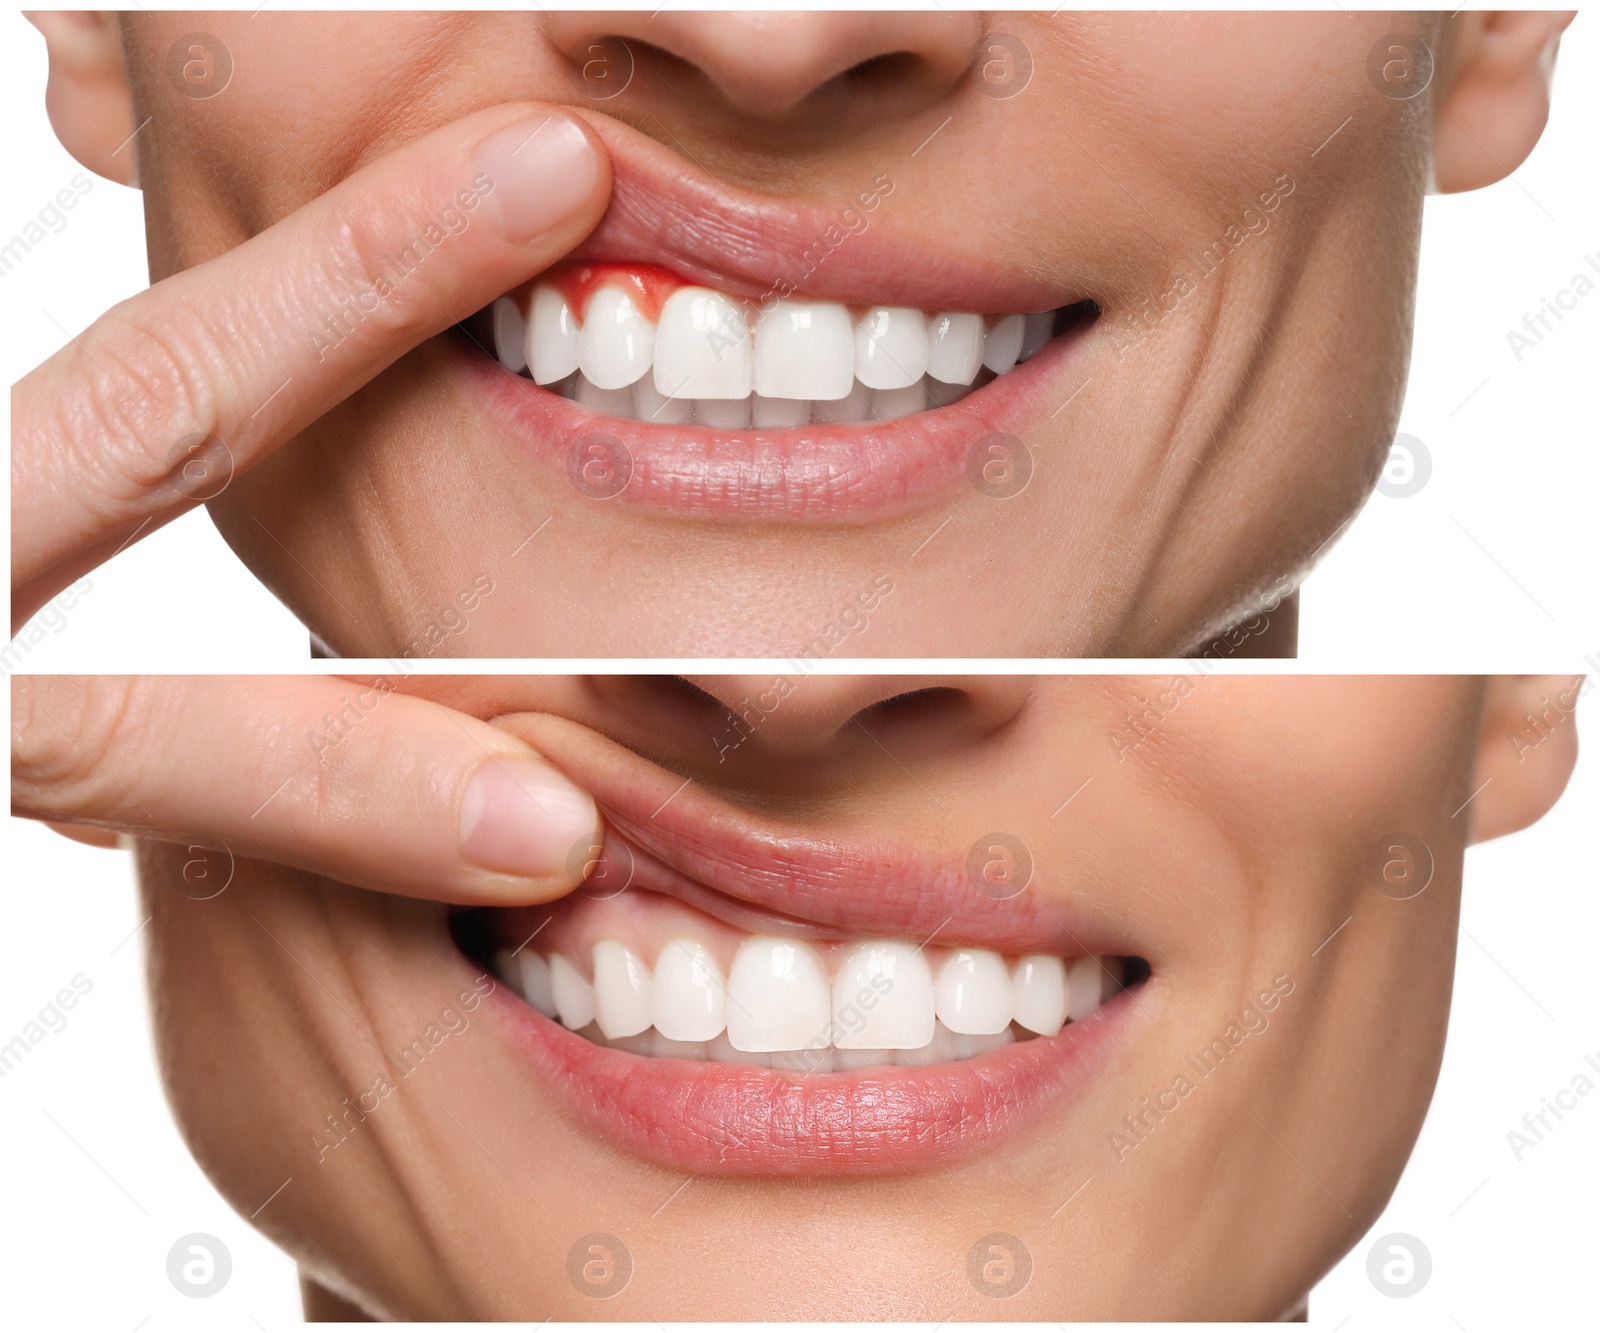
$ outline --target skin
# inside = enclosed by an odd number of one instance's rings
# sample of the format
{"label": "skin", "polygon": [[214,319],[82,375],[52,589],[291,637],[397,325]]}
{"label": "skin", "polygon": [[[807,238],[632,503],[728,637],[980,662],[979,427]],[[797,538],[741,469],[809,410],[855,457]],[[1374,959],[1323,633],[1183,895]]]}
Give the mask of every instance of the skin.
{"label": "skin", "polygon": [[[1557,799],[1575,762],[1574,679],[1237,677],[1186,673],[1178,678],[811,677],[719,764],[727,715],[772,678],[700,679],[698,691],[662,678],[411,678],[403,688],[516,736],[571,775],[609,738],[698,783],[713,797],[806,836],[880,832],[959,860],[974,835],[999,826],[1020,836],[1036,857],[1031,892],[1133,932],[1152,967],[1119,1049],[1083,1091],[977,1158],[914,1173],[853,1180],[690,1179],[639,1161],[570,1122],[486,1005],[321,1163],[311,1135],[478,974],[444,932],[445,907],[240,857],[227,892],[200,902],[182,886],[192,847],[138,843],[158,1051],[172,1108],[199,1162],[245,1216],[289,1176],[294,1183],[253,1221],[298,1259],[310,1285],[377,1316],[399,1318],[1271,1318],[1287,1313],[1377,1218],[1403,1167],[1430,1101],[1446,1031],[1465,845],[1529,825]],[[1120,1151],[1110,1136],[1267,987],[1290,990],[1220,1070],[1136,1145]],[[160,794],[129,743],[168,684],[135,684],[93,751],[134,797]],[[968,1248],[997,1230],[1021,1238],[1035,1259],[1031,1283],[1003,1303],[979,1296],[965,1278]],[[565,1256],[579,1236],[616,1235],[634,1256],[631,1284],[601,1306],[568,1283]],[[398,693],[340,746],[356,787],[409,753]],[[1425,892],[1400,900],[1375,889],[1368,855],[1398,829],[1422,839],[1436,866]],[[92,818],[95,798],[44,779],[50,746],[22,722],[28,813]],[[212,801],[252,806],[267,772],[230,782],[218,760]],[[186,752],[207,755],[206,735],[190,731]],[[1129,726],[1150,700],[1141,742]]]}
{"label": "skin", "polygon": [[[608,146],[642,134],[674,148],[737,195],[831,207],[889,165],[897,188],[874,227],[1047,281],[1067,300],[1092,295],[1102,317],[1055,387],[1073,405],[1031,428],[1035,476],[1023,494],[1001,503],[967,491],[909,518],[836,528],[680,520],[586,499],[489,428],[433,336],[349,372],[351,395],[330,410],[284,415],[271,457],[258,450],[209,507],[225,538],[334,653],[786,655],[830,622],[881,574],[896,588],[841,651],[856,655],[1158,655],[1195,650],[1233,624],[1252,626],[1225,653],[1293,652],[1294,589],[1311,561],[1369,494],[1393,433],[1406,376],[1423,193],[1489,185],[1524,161],[1545,125],[1554,52],[1570,14],[1441,14],[701,15],[394,15],[142,14],[100,24],[39,15],[51,51],[50,114],[65,145],[87,166],[144,188],[153,277],[161,279],[226,254],[383,154],[478,109],[527,98],[569,107]],[[224,95],[198,103],[178,95],[164,73],[174,39],[199,29],[230,49],[236,72]],[[1380,96],[1365,74],[1369,49],[1392,32],[1419,34],[1435,55],[1431,85],[1411,100]],[[1014,35],[1032,52],[1033,80],[1015,99],[984,97],[968,73],[979,36],[993,28]],[[638,70],[624,94],[597,104],[568,79],[598,32],[629,42]],[[1174,284],[1235,225],[1260,227],[1190,292]],[[494,590],[434,640],[428,628],[482,577]],[[259,269],[260,308],[274,308],[272,272]],[[110,154],[148,116],[133,149]],[[538,550],[521,545],[548,518]]]}

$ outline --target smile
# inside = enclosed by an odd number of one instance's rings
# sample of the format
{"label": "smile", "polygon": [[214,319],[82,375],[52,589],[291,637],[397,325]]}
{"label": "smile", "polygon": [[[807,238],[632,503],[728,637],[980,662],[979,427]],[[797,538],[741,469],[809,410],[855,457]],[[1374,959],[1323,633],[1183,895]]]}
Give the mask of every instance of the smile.
{"label": "smile", "polygon": [[655,265],[562,264],[533,283],[496,300],[477,325],[488,333],[488,347],[505,369],[606,416],[670,425],[699,424],[729,431],[896,419],[948,405],[1033,357],[1054,335],[1084,313],[1079,305],[1045,312],[995,315],[801,299],[754,301],[692,284]]}
{"label": "smile", "polygon": [[[610,742],[564,753],[565,768],[601,803],[608,829],[581,888],[552,905],[459,908],[449,919],[462,964],[500,979],[488,1004],[537,1079],[575,1123],[619,1149],[677,1169],[717,1174],[854,1175],[937,1166],[990,1149],[1083,1089],[1142,1019],[1155,970],[1130,935],[1108,921],[1083,917],[1038,887],[995,898],[947,858],[871,839],[827,840],[737,808]],[[541,745],[559,754],[570,727],[545,720]]]}
{"label": "smile", "polygon": [[866,226],[801,275],[795,264],[840,222],[836,211],[734,191],[638,132],[610,122],[599,125],[612,156],[616,187],[605,219],[571,257],[477,311],[448,341],[465,399],[483,411],[510,453],[530,455],[586,498],[678,518],[846,525],[894,520],[968,492],[1015,494],[1031,474],[1030,444],[1092,374],[1099,306],[1078,279],[1060,285],[916,239],[887,192]]}

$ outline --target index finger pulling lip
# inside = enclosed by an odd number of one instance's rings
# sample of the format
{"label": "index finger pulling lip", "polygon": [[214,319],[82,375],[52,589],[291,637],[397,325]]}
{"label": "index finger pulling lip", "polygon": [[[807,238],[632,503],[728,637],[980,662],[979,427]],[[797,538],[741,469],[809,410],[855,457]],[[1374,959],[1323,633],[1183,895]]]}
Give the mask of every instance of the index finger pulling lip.
{"label": "index finger pulling lip", "polygon": [[1072,906],[1062,885],[1044,883],[1044,873],[1030,863],[1012,883],[985,880],[987,829],[975,828],[955,846],[919,849],[889,835],[839,835],[805,824],[762,817],[576,723],[550,715],[497,717],[495,724],[526,737],[595,798],[607,821],[604,850],[589,879],[669,894],[735,926],[804,935],[877,934],[991,948],[1002,952],[1150,956],[1120,925]]}

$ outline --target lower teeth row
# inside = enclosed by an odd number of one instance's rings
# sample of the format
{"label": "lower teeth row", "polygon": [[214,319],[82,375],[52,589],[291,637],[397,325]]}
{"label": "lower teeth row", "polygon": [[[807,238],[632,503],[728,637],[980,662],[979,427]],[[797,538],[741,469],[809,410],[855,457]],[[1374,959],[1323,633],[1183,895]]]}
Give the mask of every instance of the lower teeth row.
{"label": "lower teeth row", "polygon": [[755,394],[743,399],[671,399],[661,396],[648,377],[622,389],[606,390],[596,386],[579,372],[547,388],[602,415],[666,425],[698,425],[723,430],[788,428],[813,424],[847,424],[874,421],[890,421],[956,402],[995,377],[987,372],[971,385],[949,385],[925,376],[917,383],[902,389],[870,390],[857,381],[848,397],[830,402],[767,398]]}
{"label": "lower teeth row", "polygon": [[589,977],[564,955],[498,949],[493,958],[494,973],[539,1011],[595,1043],[644,1056],[739,1063],[805,1073],[824,1073],[890,1065],[923,1066],[970,1059],[1018,1040],[1054,1035],[1064,1024],[1084,1020],[1123,985],[1125,959],[1032,955],[1008,963],[990,950],[946,948],[935,974],[922,950],[896,940],[826,948],[838,963],[830,981],[817,950],[801,940],[750,936],[737,948],[727,980],[708,947],[679,939],[664,946],[653,968],[620,942],[602,939],[594,945]]}

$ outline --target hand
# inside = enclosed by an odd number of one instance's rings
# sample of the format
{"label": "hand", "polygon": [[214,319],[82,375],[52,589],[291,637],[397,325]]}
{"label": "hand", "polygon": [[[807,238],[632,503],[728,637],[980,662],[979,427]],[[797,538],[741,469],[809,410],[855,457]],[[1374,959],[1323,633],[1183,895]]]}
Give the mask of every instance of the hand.
{"label": "hand", "polygon": [[82,840],[110,844],[122,833],[289,865],[364,888],[455,903],[503,905],[552,901],[578,886],[604,833],[594,801],[529,747],[503,730],[434,702],[396,692],[393,681],[319,677],[15,676],[12,680],[12,812],[50,822]]}
{"label": "hand", "polygon": [[[479,111],[391,152],[247,242],[121,303],[18,383],[12,398],[12,633],[62,589],[119,550],[217,492],[405,353],[549,266],[593,230],[610,200],[610,162],[594,132],[563,111],[521,103]],[[404,277],[387,259],[406,251],[422,256]]]}

